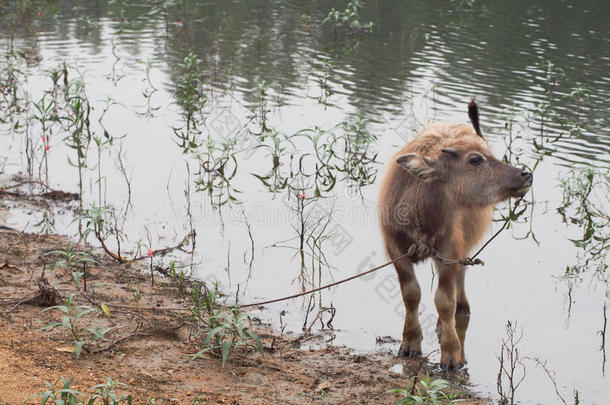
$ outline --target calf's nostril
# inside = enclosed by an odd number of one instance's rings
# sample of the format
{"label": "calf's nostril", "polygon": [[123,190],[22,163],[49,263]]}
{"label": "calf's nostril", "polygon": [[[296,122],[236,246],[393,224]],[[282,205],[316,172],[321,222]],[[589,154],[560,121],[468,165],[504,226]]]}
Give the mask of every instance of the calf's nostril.
{"label": "calf's nostril", "polygon": [[521,176],[527,178],[533,178],[533,175],[529,172],[525,170],[524,169],[521,173]]}

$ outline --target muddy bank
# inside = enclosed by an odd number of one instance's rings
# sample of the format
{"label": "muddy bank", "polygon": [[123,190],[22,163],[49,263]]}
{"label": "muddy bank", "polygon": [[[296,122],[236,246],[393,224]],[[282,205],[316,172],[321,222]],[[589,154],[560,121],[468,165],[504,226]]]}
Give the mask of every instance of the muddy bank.
{"label": "muddy bank", "polygon": [[[65,268],[52,269],[52,264],[63,257],[54,251],[67,249],[70,241],[64,236],[29,234],[4,228],[0,230],[0,325],[3,331],[0,335],[0,397],[3,404],[19,404],[36,394],[46,390],[45,382],[53,382],[62,377],[74,377],[72,387],[88,395],[92,393],[92,387],[106,381],[108,377],[128,385],[117,388],[118,393],[131,393],[136,404],[154,403],[287,404],[319,403],[324,404],[354,403],[383,404],[393,403],[399,398],[388,390],[406,387],[415,373],[426,374],[426,365],[420,360],[406,360],[384,353],[353,355],[348,348],[335,347],[314,351],[299,350],[294,338],[285,338],[262,325],[253,326],[263,342],[264,352],[240,348],[233,352],[223,368],[220,358],[209,354],[192,361],[190,356],[200,350],[200,337],[195,336],[185,302],[178,296],[170,278],[158,274],[153,287],[145,263],[137,262],[120,265],[108,259],[101,250],[85,246],[72,246],[75,251],[88,252],[97,263],[87,262],[83,283],[76,284]],[[101,303],[108,305],[110,316],[102,311],[82,316],[83,327],[109,327],[104,339],[83,348],[82,357],[77,360],[71,349],[73,341],[65,329],[39,329],[61,317],[57,311],[40,312],[50,304],[63,304],[72,293],[76,304],[100,308]],[[465,376],[440,374],[430,371],[431,376],[451,379],[468,403],[483,404],[489,401],[477,399],[464,384]],[[388,371],[397,364],[402,364],[402,374]],[[174,311],[162,310],[169,307],[183,309]],[[39,403],[40,397],[26,402]]]}

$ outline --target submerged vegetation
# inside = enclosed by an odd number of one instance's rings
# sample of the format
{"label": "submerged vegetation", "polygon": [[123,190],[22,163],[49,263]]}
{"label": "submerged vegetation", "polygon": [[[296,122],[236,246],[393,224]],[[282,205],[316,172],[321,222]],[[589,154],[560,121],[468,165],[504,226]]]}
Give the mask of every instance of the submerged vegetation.
{"label": "submerged vegetation", "polygon": [[593,272],[597,278],[608,285],[608,251],[610,247],[610,172],[591,168],[570,171],[560,182],[563,195],[562,204],[557,209],[564,221],[577,227],[581,233],[580,237],[570,239],[579,250],[578,261],[577,263],[566,266],[564,277],[570,278],[582,277],[585,272]]}
{"label": "submerged vegetation", "polygon": [[374,23],[371,21],[364,23],[360,22],[360,13],[363,6],[359,0],[351,0],[344,10],[340,11],[333,8],[329,11],[328,15],[322,22],[322,24],[329,23],[332,27],[335,41],[343,31],[347,31],[347,35],[352,36],[356,35],[362,31],[372,31],[374,27]]}

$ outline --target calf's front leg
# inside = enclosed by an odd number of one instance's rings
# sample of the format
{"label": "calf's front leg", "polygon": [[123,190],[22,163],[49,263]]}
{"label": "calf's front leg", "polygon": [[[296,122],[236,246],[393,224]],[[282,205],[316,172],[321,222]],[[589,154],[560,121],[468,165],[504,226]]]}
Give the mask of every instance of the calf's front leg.
{"label": "calf's front leg", "polygon": [[460,342],[456,329],[456,319],[455,319],[457,303],[457,280],[461,265],[457,264],[445,265],[436,260],[436,266],[439,278],[438,287],[434,299],[439,318],[438,328],[441,350],[441,365],[442,369],[455,370],[462,368],[464,364],[464,360]]}
{"label": "calf's front leg", "polygon": [[403,301],[406,309],[402,341],[399,353],[400,356],[411,357],[422,355],[421,342],[423,338],[421,327],[418,317],[418,308],[421,297],[421,290],[413,270],[413,265],[409,259],[405,258],[395,263],[400,285]]}
{"label": "calf's front leg", "polygon": [[[421,327],[418,316],[418,309],[421,297],[421,292],[420,287],[414,273],[413,264],[407,257],[403,257],[394,263],[400,285],[403,302],[405,306],[405,318],[403,330],[402,342],[398,354],[405,357],[415,357],[421,355],[421,342],[423,338]],[[389,256],[393,260],[406,253],[395,240],[387,239],[386,244]]]}

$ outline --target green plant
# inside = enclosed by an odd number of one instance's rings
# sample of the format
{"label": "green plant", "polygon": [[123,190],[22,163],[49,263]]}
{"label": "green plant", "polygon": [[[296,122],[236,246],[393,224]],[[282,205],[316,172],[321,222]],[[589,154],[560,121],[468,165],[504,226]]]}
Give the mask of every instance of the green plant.
{"label": "green plant", "polygon": [[67,379],[61,378],[63,385],[58,391],[56,387],[59,379],[52,384],[46,381],[47,390],[42,393],[37,394],[30,398],[41,397],[41,405],[44,405],[48,403],[56,405],[81,405],[84,403],[77,398],[82,393],[70,388],[73,377]]}
{"label": "green plant", "polygon": [[[13,50],[9,50],[6,54],[0,69],[0,108],[6,111],[5,116],[10,117],[19,112],[23,111],[24,107],[21,103],[23,96],[20,91],[21,80],[25,78],[25,72],[20,68],[21,62],[19,57]],[[0,117],[0,122],[6,122],[4,117]]]}
{"label": "green plant", "polygon": [[[98,205],[102,207],[102,180],[104,180],[104,184],[106,184],[106,179],[102,175],[102,154],[104,149],[113,145],[114,140],[107,131],[104,131],[104,136],[93,136],[93,140],[96,146],[97,150],[97,180],[96,180],[98,187]],[[104,200],[105,203],[105,197]]]}
{"label": "green plant", "polygon": [[[97,174],[98,196],[98,205],[102,207],[102,179],[106,181],[105,177],[102,177],[102,154],[105,149],[109,149],[113,146],[116,139],[120,139],[126,136],[126,135],[116,138],[110,135],[103,122],[104,118],[111,106],[119,104],[111,98],[106,98],[104,107],[97,121],[98,121],[100,127],[103,132],[103,136],[94,135],[92,138],[97,148]],[[123,163],[119,162],[120,166]]]}
{"label": "green plant", "polygon": [[219,306],[217,301],[220,296],[219,283],[214,283],[214,289],[210,291],[202,283],[195,283],[191,290],[191,311],[196,318],[203,322],[207,329],[202,344],[202,349],[194,355],[193,359],[197,358],[208,352],[221,355],[223,367],[229,355],[238,347],[243,346],[255,348],[262,353],[263,349],[262,343],[258,335],[249,327],[250,319],[248,315],[239,312],[238,308],[234,307],[227,309]]}
{"label": "green plant", "polygon": [[573,278],[589,269],[593,269],[600,276],[608,269],[607,254],[610,247],[610,214],[606,210],[610,203],[610,171],[604,171],[593,168],[578,169],[572,170],[559,181],[563,194],[562,205],[557,209],[564,222],[575,225],[582,231],[582,237],[570,240],[580,250],[578,264],[567,266],[565,272],[566,277]]}
{"label": "green plant", "polygon": [[[577,82],[570,87],[566,87],[564,83],[574,83],[569,78],[564,69],[558,66],[552,61],[543,57],[538,64],[540,69],[543,73],[537,80],[542,90],[542,100],[536,104],[533,111],[534,119],[538,121],[538,130],[540,137],[540,141],[532,140],[535,148],[539,150],[544,147],[546,131],[546,127],[558,124],[562,132],[557,137],[549,139],[552,144],[565,135],[565,131],[572,136],[578,136],[586,126],[587,121],[583,120],[582,113],[587,107],[591,92],[581,84]],[[561,104],[569,103],[571,108],[559,108]]]}
{"label": "green plant", "polygon": [[[272,168],[268,174],[263,175],[251,173],[264,184],[270,192],[275,193],[285,189],[288,185],[289,180],[295,176],[290,164],[282,165],[282,158],[288,155],[293,158],[296,147],[291,138],[295,135],[286,135],[281,133],[275,129],[270,129],[258,136],[258,145],[253,148],[266,150],[271,161]],[[287,167],[289,172],[282,171],[282,166]]]}
{"label": "green plant", "polygon": [[402,396],[394,405],[449,405],[461,402],[462,400],[458,399],[458,394],[450,392],[450,393],[444,392],[451,387],[449,382],[443,379],[432,379],[427,373],[425,377],[419,378],[419,382],[404,389],[397,389],[389,391]]}
{"label": "green plant", "polygon": [[183,122],[183,126],[173,129],[178,141],[179,146],[185,154],[193,151],[199,147],[200,143],[199,136],[201,132],[199,128],[203,123],[201,112],[207,100],[203,92],[201,79],[203,74],[200,68],[201,60],[191,51],[184,59],[179,68],[184,72],[178,84],[174,96],[183,110],[181,114]]}
{"label": "green plant", "polygon": [[70,242],[68,246],[65,250],[55,250],[48,253],[49,254],[56,254],[61,256],[62,258],[58,260],[52,265],[52,269],[65,268],[72,274],[74,281],[77,287],[84,273],[73,269],[76,266],[88,262],[93,263],[97,263],[88,252],[76,251],[73,248],[73,244]]}
{"label": "green plant", "polygon": [[202,147],[203,151],[197,152],[195,156],[198,161],[200,168],[198,173],[198,177],[195,182],[197,188],[196,191],[203,191],[207,192],[211,203],[215,208],[238,200],[236,194],[240,192],[232,186],[231,181],[237,173],[238,164],[235,151],[236,141],[233,137],[222,141],[215,141],[208,135]]}
{"label": "green plant", "polygon": [[[68,298],[65,305],[59,305],[46,308],[41,311],[57,310],[64,314],[61,321],[54,321],[44,326],[39,330],[53,329],[59,327],[63,328],[69,331],[71,337],[74,341],[74,352],[77,359],[81,356],[82,349],[85,344],[91,344],[98,340],[104,340],[109,328],[103,327],[85,327],[80,325],[81,318],[85,315],[93,312],[98,313],[98,309],[84,305],[74,305],[74,294],[71,294]],[[87,338],[87,331],[89,335]]]}
{"label": "green plant", "polygon": [[267,115],[269,111],[267,106],[268,102],[267,94],[269,89],[269,84],[265,80],[261,80],[257,86],[259,95],[257,108],[259,112],[258,116],[260,127],[260,131],[258,135],[263,135],[270,130],[267,126]]}
{"label": "green plant", "polygon": [[359,0],[351,0],[343,11],[339,11],[333,8],[331,10],[321,24],[324,24],[330,22],[332,26],[335,40],[337,39],[339,33],[339,29],[348,29],[351,36],[363,31],[371,32],[374,27],[374,22],[361,23],[359,19],[360,12],[363,7]]}
{"label": "green plant", "polygon": [[42,217],[40,221],[33,225],[39,229],[39,233],[46,234],[54,233],[55,231],[53,214],[47,211],[42,213]]}
{"label": "green plant", "polygon": [[159,91],[154,85],[151,80],[150,73],[154,65],[152,60],[148,59],[148,60],[138,62],[144,65],[144,71],[146,79],[148,86],[142,93],[146,101],[145,109],[141,112],[136,111],[137,115],[146,117],[147,118],[154,118],[154,113],[162,108],[159,106],[152,106],[152,96]]}
{"label": "green plant", "polygon": [[87,405],[92,405],[96,404],[98,400],[103,405],[119,405],[123,404],[127,405],[131,405],[132,401],[132,395],[128,394],[124,394],[119,398],[113,389],[117,386],[125,386],[126,384],[119,382],[115,382],[108,376],[106,383],[97,385],[93,387],[97,392],[91,397],[87,403]]}
{"label": "green plant", "polygon": [[46,382],[47,390],[41,393],[34,395],[27,400],[37,397],[41,397],[41,405],[49,404],[56,405],[93,405],[97,404],[106,405],[131,405],[132,401],[132,395],[126,393],[120,397],[116,394],[114,390],[116,386],[125,386],[125,384],[118,382],[114,382],[109,376],[106,383],[94,386],[95,392],[88,400],[80,399],[84,394],[71,388],[73,377],[66,379],[61,377],[62,384],[61,388],[57,389],[57,385],[60,379],[56,380],[53,384]]}
{"label": "green plant", "polygon": [[297,134],[305,137],[311,141],[316,162],[314,175],[306,175],[306,177],[313,177],[315,190],[313,196],[320,196],[331,191],[336,184],[337,179],[340,175],[342,180],[346,180],[350,186],[362,187],[371,184],[375,181],[379,164],[376,160],[377,154],[372,151],[372,147],[377,139],[375,135],[369,132],[366,127],[367,121],[361,116],[347,118],[331,130],[324,130],[318,127],[309,128],[298,132]]}
{"label": "green plant", "polygon": [[361,187],[371,184],[375,181],[377,172],[376,159],[377,154],[370,151],[371,145],[375,143],[377,138],[374,134],[370,133],[366,127],[367,121],[361,116],[356,117],[351,117],[345,120],[340,124],[343,134],[339,139],[333,139],[333,150],[338,146],[342,146],[337,156],[339,163],[335,165],[337,170],[344,174],[344,178],[351,184],[356,184]]}
{"label": "green plant", "polygon": [[[68,114],[61,118],[68,123],[68,128],[69,134],[65,139],[66,145],[75,151],[76,157],[74,161],[68,158],[68,163],[78,169],[79,199],[79,209],[83,211],[83,183],[84,185],[83,171],[87,166],[87,154],[92,138],[92,134],[90,128],[90,115],[91,107],[88,100],[80,96],[74,96],[68,100]],[[82,235],[82,228],[80,220],[79,223],[79,235]],[[78,83],[74,86],[79,87]]]}
{"label": "green plant", "polygon": [[319,78],[320,88],[321,93],[318,101],[323,104],[327,104],[328,99],[332,96],[333,92],[330,86],[329,82],[333,76],[334,70],[334,64],[333,59],[329,58],[323,61],[323,65],[321,71],[321,77]]}
{"label": "green plant", "polygon": [[169,269],[169,274],[174,284],[178,291],[178,295],[181,296],[186,293],[186,272],[182,270],[177,270],[175,261],[171,261]]}
{"label": "green plant", "polygon": [[[81,210],[81,214],[73,221],[85,222],[85,229],[79,231],[81,239],[85,241],[90,233],[92,232],[106,253],[111,257],[121,263],[128,261],[121,254],[121,243],[124,238],[119,217],[114,207],[110,206],[99,207],[97,206],[92,206],[89,208]],[[110,250],[106,244],[106,239],[113,235],[117,249],[116,254]]]}
{"label": "green plant", "polygon": [[472,8],[476,4],[476,0],[450,0],[451,3],[455,4],[461,9],[468,8]]}
{"label": "green plant", "polygon": [[40,124],[42,135],[42,141],[43,159],[45,167],[45,182],[48,183],[48,156],[51,130],[49,126],[53,121],[57,121],[57,117],[55,115],[56,106],[54,101],[46,102],[46,94],[44,94],[39,103],[30,103],[33,105],[37,112],[34,117]]}

